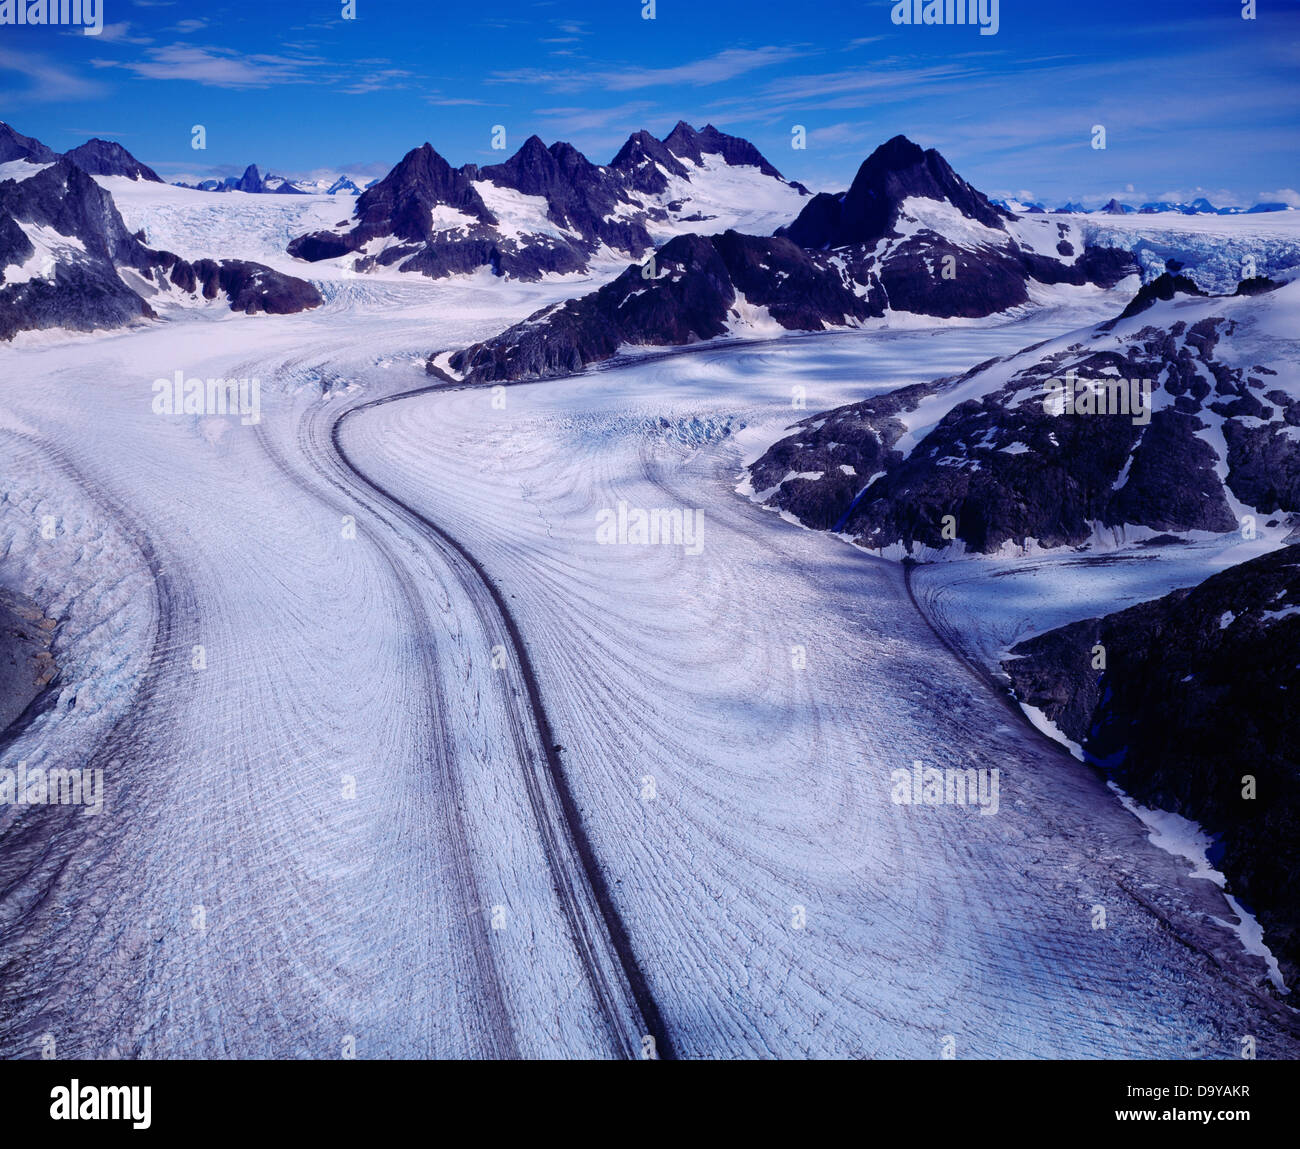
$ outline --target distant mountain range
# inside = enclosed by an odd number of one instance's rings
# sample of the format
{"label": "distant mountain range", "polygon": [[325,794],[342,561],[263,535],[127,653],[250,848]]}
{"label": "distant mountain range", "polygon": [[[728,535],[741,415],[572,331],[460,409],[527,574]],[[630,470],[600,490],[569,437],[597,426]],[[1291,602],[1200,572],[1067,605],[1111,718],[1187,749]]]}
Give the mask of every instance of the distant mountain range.
{"label": "distant mountain range", "polygon": [[1295,210],[1292,206],[1280,201],[1259,202],[1250,207],[1233,206],[1217,207],[1202,196],[1190,202],[1160,201],[1147,202],[1135,207],[1113,198],[1101,207],[1090,209],[1081,203],[1069,202],[1051,209],[1038,202],[1003,199],[992,199],[993,203],[1015,213],[1090,214],[1154,214],[1167,212],[1188,215],[1233,215]]}
{"label": "distant mountain range", "polygon": [[175,186],[197,190],[215,192],[239,191],[251,194],[343,194],[358,195],[378,181],[373,179],[363,186],[358,186],[347,174],[326,178],[293,180],[273,173],[262,177],[256,163],[247,167],[241,176],[206,180],[193,184],[176,181]]}
{"label": "distant mountain range", "polygon": [[[301,195],[324,192],[355,194],[346,219],[289,241],[285,252],[305,264],[333,262],[332,274],[395,271],[437,278],[478,272],[524,280],[601,268],[610,281],[592,294],[557,305],[480,345],[432,354],[429,369],[466,381],[554,376],[612,357],[626,344],[669,346],[730,334],[857,325],[894,314],[970,320],[1027,305],[1045,289],[1089,285],[1106,289],[1149,268],[1154,255],[1109,228],[992,201],[957,175],[940,154],[896,136],[867,157],[846,192],[816,194],[783,176],[750,142],[707,125],[699,131],[683,121],[661,140],[645,130],[631,135],[607,166],[594,164],[571,144],[531,138],[498,165],[453,167],[427,143],[409,151],[388,174],[363,190],[344,178],[305,185],[250,168],[213,186],[252,194]],[[119,144],[96,138],[62,155],[0,123],[0,259],[5,259],[0,302],[11,302],[3,338],[33,326],[116,326],[152,312],[148,300],[224,298],[240,309],[281,311],[316,305],[320,297],[306,281],[251,263],[243,275],[259,284],[255,298],[244,291],[241,276],[220,270],[229,260],[187,261],[143,247],[144,233],[128,235],[111,197],[112,179],[163,182]],[[1127,212],[1112,200],[1102,215]]]}
{"label": "distant mountain range", "polygon": [[514,155],[499,165],[453,167],[427,143],[407,153],[390,173],[359,196],[352,217],[329,230],[298,237],[289,246],[289,253],[312,262],[350,256],[357,272],[389,267],[439,277],[488,267],[496,274],[522,279],[587,270],[593,257],[639,258],[667,239],[687,231],[722,230],[740,218],[764,218],[769,229],[792,218],[810,195],[803,186],[787,180],[748,142],[708,126],[698,131],[681,121],[662,141],[645,131],[632,134],[608,166],[597,166],[570,144],[530,137]]}

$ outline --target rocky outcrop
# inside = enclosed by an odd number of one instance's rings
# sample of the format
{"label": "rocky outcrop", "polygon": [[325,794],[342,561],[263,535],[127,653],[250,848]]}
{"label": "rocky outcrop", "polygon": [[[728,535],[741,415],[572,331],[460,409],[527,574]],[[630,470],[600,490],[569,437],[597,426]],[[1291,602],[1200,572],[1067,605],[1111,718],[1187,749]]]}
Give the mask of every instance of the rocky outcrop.
{"label": "rocky outcrop", "polygon": [[[1216,863],[1229,879],[1228,889],[1256,914],[1289,983],[1300,973],[1300,889],[1293,880],[1300,869],[1300,758],[1295,737],[1300,725],[1300,547],[1293,545],[1222,571],[1198,585],[1108,616],[1071,624],[1019,644],[1003,664],[1018,700],[1038,709],[1140,803],[1192,818],[1216,838]],[[1105,669],[1094,669],[1096,646],[1104,648]]]}
{"label": "rocky outcrop", "polygon": [[653,264],[629,267],[620,277],[591,295],[540,311],[495,338],[445,357],[437,354],[429,362],[431,373],[443,372],[443,358],[452,377],[473,383],[563,376],[614,356],[623,344],[673,346],[719,337],[743,324],[754,308],[788,330],[821,330],[830,321],[838,325],[881,313],[877,303],[847,287],[838,268],[782,239],[746,236],[731,231],[712,237],[685,235],[670,241],[654,255]]}
{"label": "rocky outcrop", "polygon": [[[973,369],[959,378],[874,398],[805,419],[750,467],[752,487],[763,503],[790,513],[809,526],[842,531],[864,546],[907,554],[942,550],[953,544],[985,554],[1006,546],[1084,546],[1099,532],[1144,528],[1152,532],[1228,532],[1239,527],[1232,499],[1257,513],[1300,512],[1300,396],[1268,383],[1270,368],[1236,366],[1260,353],[1239,321],[1271,296],[1204,298],[1196,312],[1162,306],[1160,324],[1102,323],[1087,338],[1069,337]],[[1064,407],[1065,385],[1073,386],[1071,405]],[[928,399],[926,416],[916,413],[922,399]],[[911,436],[900,450],[905,425]]]}

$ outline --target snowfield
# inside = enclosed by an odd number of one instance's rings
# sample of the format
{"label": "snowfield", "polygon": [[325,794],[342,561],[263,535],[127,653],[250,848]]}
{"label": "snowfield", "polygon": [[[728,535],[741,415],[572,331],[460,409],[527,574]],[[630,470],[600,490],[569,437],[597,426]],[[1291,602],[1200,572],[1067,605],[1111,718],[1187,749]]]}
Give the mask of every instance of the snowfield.
{"label": "snowfield", "polygon": [[[1080,326],[1080,312],[1051,311],[999,325],[860,331],[705,346],[559,381],[502,388],[429,387],[423,359],[433,347],[463,347],[582,290],[581,281],[352,277],[312,267],[327,302],[312,313],[258,320],[203,310],[98,338],[32,335],[0,349],[0,580],[60,620],[53,645],[59,674],[29,722],[0,742],[0,765],[103,769],[107,797],[99,816],[57,806],[0,805],[0,1056],[33,1057],[52,1034],[60,1057],[337,1057],[354,1042],[357,1057],[940,1057],[950,1037],[960,1058],[1235,1058],[1247,1033],[1265,1058],[1300,1054],[1294,1014],[1272,997],[1262,945],[1242,946],[1224,893],[1161,848],[1100,779],[1035,733],[950,651],[911,604],[899,567],[768,514],[735,491],[743,466],[807,413],[968,367]],[[335,222],[352,197],[214,195],[106,179],[129,225],[184,256],[248,257],[303,276],[281,240]],[[998,810],[895,805],[890,774],[914,764],[999,771]],[[152,413],[153,381],[185,376],[258,379],[261,419]],[[602,540],[599,517],[645,511],[697,524],[699,547]]]}

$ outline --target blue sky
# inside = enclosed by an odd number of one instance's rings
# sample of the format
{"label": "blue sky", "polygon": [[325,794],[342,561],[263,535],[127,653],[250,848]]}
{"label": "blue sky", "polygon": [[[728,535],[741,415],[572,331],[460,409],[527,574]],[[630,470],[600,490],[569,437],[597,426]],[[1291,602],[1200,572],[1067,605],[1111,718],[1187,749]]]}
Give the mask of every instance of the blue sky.
{"label": "blue sky", "polygon": [[[494,125],[505,125],[510,153],[530,134],[573,142],[597,162],[607,162],[630,132],[644,127],[661,136],[680,118],[747,136],[787,175],[818,189],[844,188],[870,149],[899,131],[942,152],[960,173],[988,194],[1091,201],[1207,197],[1221,203],[1286,197],[1300,206],[1300,11],[1292,0],[1259,0],[1256,20],[1242,20],[1240,0],[1042,3],[1000,0],[997,35],[982,36],[974,26],[895,26],[889,0],[827,0],[805,5],[757,0],[657,0],[656,20],[642,19],[643,0],[540,0],[534,3],[425,3],[355,0],[356,20],[342,19],[343,0],[199,4],[189,0],[105,0],[100,36],[60,27],[0,26],[0,118],[62,151],[94,134],[118,140],[168,178],[238,172],[249,162],[288,175],[343,171],[374,177],[426,139],[454,164],[502,160],[489,146]],[[207,151],[189,147],[194,124],[206,127]],[[1090,147],[1093,124],[1106,126],[1107,150]],[[791,148],[792,126],[807,128],[807,149]]]}

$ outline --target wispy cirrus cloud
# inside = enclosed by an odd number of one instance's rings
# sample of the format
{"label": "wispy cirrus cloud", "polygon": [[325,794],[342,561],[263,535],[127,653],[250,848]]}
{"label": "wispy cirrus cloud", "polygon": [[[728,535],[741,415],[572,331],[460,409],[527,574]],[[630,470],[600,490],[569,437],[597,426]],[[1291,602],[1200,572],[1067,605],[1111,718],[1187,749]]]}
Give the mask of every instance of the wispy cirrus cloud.
{"label": "wispy cirrus cloud", "polygon": [[621,136],[628,135],[644,126],[643,120],[657,106],[651,101],[630,101],[615,106],[596,108],[578,106],[564,107],[550,107],[535,109],[534,114],[548,120],[548,131],[564,133],[584,133],[613,128],[617,128]]}
{"label": "wispy cirrus cloud", "polygon": [[413,72],[397,68],[382,68],[367,73],[345,86],[342,90],[347,94],[364,94],[376,91],[387,91],[405,89],[411,87],[415,79]]}
{"label": "wispy cirrus cloud", "polygon": [[103,85],[61,65],[38,53],[0,48],[0,75],[5,86],[0,87],[0,101],[14,104],[102,99],[107,93]]}
{"label": "wispy cirrus cloud", "polygon": [[[133,26],[128,20],[116,23],[104,24],[99,34],[94,38],[95,44],[114,43],[137,45],[146,45],[154,43],[154,38],[132,31]],[[81,28],[74,28],[64,33],[65,35],[77,37],[78,41],[83,41],[84,33]]]}
{"label": "wispy cirrus cloud", "polygon": [[188,81],[214,87],[238,89],[263,88],[284,84],[313,82],[315,71],[328,62],[322,58],[293,57],[273,54],[245,54],[222,48],[202,47],[177,43],[149,50],[142,58],[130,61],[120,61],[98,58],[90,61],[95,67],[103,69],[122,69],[146,79]]}
{"label": "wispy cirrus cloud", "polygon": [[765,47],[754,49],[727,49],[708,57],[675,66],[652,68],[632,66],[613,69],[527,69],[493,73],[487,80],[492,83],[540,86],[556,92],[575,92],[594,89],[609,91],[627,91],[660,86],[686,87],[710,85],[731,81],[749,73],[786,62],[804,54],[805,50],[793,47]]}
{"label": "wispy cirrus cloud", "polygon": [[477,98],[461,97],[446,97],[435,93],[426,97],[426,103],[432,106],[443,107],[478,106],[499,106]]}

